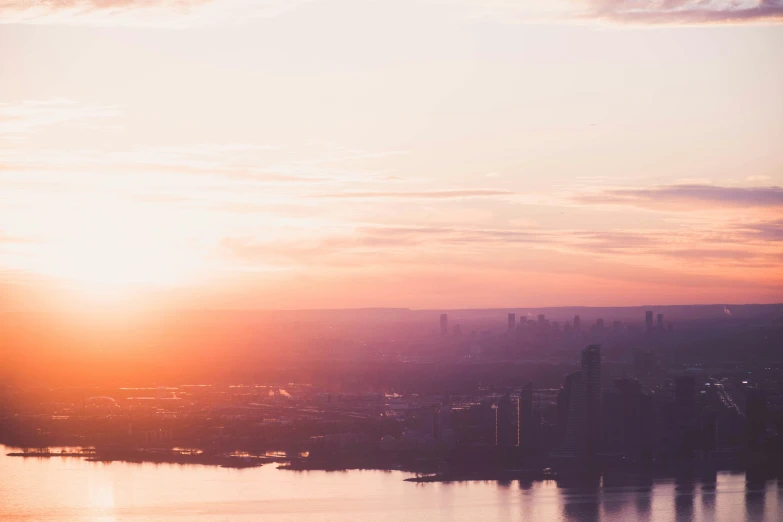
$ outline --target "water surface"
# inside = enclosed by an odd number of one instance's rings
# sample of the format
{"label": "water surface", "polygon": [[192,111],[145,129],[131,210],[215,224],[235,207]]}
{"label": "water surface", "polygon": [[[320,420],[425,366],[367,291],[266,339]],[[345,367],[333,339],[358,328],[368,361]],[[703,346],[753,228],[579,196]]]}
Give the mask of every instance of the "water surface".
{"label": "water surface", "polygon": [[565,488],[553,482],[503,482],[413,483],[402,480],[412,475],[401,472],[365,471],[331,472],[296,472],[276,469],[275,465],[244,469],[228,469],[216,467],[119,463],[96,463],[77,458],[22,458],[5,456],[10,449],[0,446],[0,520],[11,522],[51,521],[56,522],[192,522],[247,521],[298,522],[320,520],[356,522],[375,521],[497,521],[563,520],[617,522],[633,520],[657,522],[686,521],[738,522],[742,520],[772,522],[783,519],[783,485],[775,481],[747,482],[744,473],[718,473],[714,481],[657,480],[646,485]]}

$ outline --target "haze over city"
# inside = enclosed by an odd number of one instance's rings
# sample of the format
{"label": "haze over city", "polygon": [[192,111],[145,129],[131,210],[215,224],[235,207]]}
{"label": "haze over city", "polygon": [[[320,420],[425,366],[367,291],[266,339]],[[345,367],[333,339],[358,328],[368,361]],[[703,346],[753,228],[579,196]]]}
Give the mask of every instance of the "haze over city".
{"label": "haze over city", "polygon": [[783,0],[0,0],[0,478],[0,519],[17,522],[295,520],[387,521],[406,520],[774,522],[783,510]]}

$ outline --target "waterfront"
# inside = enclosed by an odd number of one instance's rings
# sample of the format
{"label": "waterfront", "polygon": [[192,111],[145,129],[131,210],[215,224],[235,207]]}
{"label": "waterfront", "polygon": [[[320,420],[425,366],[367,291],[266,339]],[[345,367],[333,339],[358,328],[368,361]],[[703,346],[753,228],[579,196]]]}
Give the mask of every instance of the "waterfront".
{"label": "waterfront", "polygon": [[404,479],[414,475],[395,471],[301,472],[278,470],[275,464],[245,469],[230,469],[213,466],[90,462],[79,458],[25,458],[5,456],[11,448],[0,447],[0,519],[11,522],[51,521],[56,522],[125,522],[186,521],[205,522],[255,520],[295,522],[325,520],[356,522],[370,520],[381,521],[566,520],[616,522],[628,520],[734,522],[744,520],[771,522],[779,519],[783,510],[783,485],[776,480],[748,483],[744,473],[718,472],[715,482],[656,480],[648,485],[565,488],[552,481],[527,483],[507,482],[408,483]]}

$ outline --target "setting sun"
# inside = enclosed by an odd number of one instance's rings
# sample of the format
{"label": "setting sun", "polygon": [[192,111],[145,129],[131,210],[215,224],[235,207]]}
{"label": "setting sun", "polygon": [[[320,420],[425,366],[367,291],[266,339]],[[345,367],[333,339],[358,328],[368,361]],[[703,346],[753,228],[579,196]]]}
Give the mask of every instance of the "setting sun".
{"label": "setting sun", "polygon": [[41,247],[29,261],[31,268],[47,276],[68,284],[89,293],[119,293],[129,291],[136,287],[167,287],[185,282],[194,272],[198,259],[196,255],[168,235],[160,216],[122,202],[88,203],[61,214],[52,232],[56,232],[56,236],[44,240]]}

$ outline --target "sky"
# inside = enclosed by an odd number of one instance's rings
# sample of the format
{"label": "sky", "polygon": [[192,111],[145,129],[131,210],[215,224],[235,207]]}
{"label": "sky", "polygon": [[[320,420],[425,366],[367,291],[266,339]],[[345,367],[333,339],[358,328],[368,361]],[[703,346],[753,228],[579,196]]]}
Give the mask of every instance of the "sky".
{"label": "sky", "polygon": [[47,306],[116,306],[152,302],[176,307],[266,309],[372,307],[442,308],[783,302],[783,0],[392,0],[0,0],[0,310],[24,310]]}

